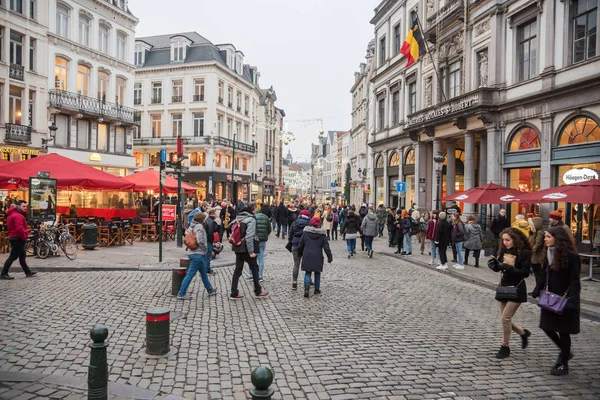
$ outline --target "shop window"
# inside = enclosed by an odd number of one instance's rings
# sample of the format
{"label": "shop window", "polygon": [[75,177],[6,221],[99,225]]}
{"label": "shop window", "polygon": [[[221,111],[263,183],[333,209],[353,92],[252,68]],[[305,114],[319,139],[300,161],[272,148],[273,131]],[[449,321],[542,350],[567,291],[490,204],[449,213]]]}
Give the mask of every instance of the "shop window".
{"label": "shop window", "polygon": [[230,169],[231,167],[231,156],[227,155],[226,157],[225,155],[225,168]]}
{"label": "shop window", "polygon": [[136,167],[142,167],[143,165],[143,154],[141,153],[134,153],[133,155],[136,161]]}
{"label": "shop window", "polygon": [[400,158],[397,152],[394,152],[390,159],[389,166],[391,167],[400,165]]}
{"label": "shop window", "polygon": [[154,152],[156,153],[150,153],[149,158],[149,166],[153,167],[157,167],[160,166],[160,153],[158,152]]}
{"label": "shop window", "polygon": [[189,158],[190,162],[190,166],[205,166],[205,153],[203,152],[194,152],[190,154]]}
{"label": "shop window", "polygon": [[242,162],[242,169],[243,171],[247,171],[248,165],[248,159],[243,159]]}
{"label": "shop window", "polygon": [[559,142],[559,146],[575,144],[580,144],[597,141],[600,141],[600,128],[597,122],[593,118],[583,116],[581,117],[577,117],[568,123],[562,131],[560,135]]}
{"label": "shop window", "polygon": [[540,148],[540,141],[539,136],[536,130],[532,128],[528,127],[523,127],[513,134],[510,144],[509,151],[527,150]]}
{"label": "shop window", "polygon": [[415,154],[414,149],[410,149],[406,154],[404,165],[414,165],[415,163]]}
{"label": "shop window", "polygon": [[221,168],[222,159],[222,155],[218,153],[217,153],[215,157],[215,167],[217,168]]}
{"label": "shop window", "polygon": [[384,168],[384,161],[382,156],[381,155],[377,157],[376,161],[375,168]]}

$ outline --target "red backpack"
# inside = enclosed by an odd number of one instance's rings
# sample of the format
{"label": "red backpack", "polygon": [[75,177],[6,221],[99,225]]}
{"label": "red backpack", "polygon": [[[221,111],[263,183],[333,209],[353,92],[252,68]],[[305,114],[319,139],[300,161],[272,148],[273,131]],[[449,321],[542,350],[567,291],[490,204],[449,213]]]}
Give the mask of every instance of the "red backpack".
{"label": "red backpack", "polygon": [[230,225],[231,230],[231,234],[229,236],[229,243],[235,246],[240,246],[244,238],[242,235],[242,229],[241,224],[239,221],[235,221],[234,223]]}

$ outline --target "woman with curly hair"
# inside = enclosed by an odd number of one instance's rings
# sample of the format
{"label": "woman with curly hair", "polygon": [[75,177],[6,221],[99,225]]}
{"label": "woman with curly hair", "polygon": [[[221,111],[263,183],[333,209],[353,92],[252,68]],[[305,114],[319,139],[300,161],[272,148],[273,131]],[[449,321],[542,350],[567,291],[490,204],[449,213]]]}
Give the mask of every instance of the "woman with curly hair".
{"label": "woman with curly hair", "polygon": [[496,358],[501,359],[508,357],[510,354],[509,342],[511,330],[520,335],[522,340],[522,349],[526,348],[528,344],[528,338],[531,334],[529,330],[521,328],[513,322],[513,318],[521,303],[527,302],[527,292],[525,278],[527,278],[530,272],[531,246],[526,236],[519,230],[515,228],[506,228],[500,233],[501,243],[497,258],[492,258],[488,263],[488,267],[494,271],[502,273],[499,287],[517,287],[516,298],[508,300],[500,297],[496,294],[496,300],[500,301],[501,320],[503,333],[500,351],[496,354]]}
{"label": "woman with curly hair", "polygon": [[545,233],[544,240],[545,246],[542,255],[542,268],[537,285],[532,294],[534,298],[538,297],[542,289],[558,295],[566,295],[568,300],[566,307],[561,315],[547,310],[541,310],[540,327],[560,349],[559,357],[550,371],[551,375],[559,376],[569,374],[568,362],[573,356],[571,352],[571,334],[578,334],[580,330],[580,258],[569,235],[562,226],[549,228]]}

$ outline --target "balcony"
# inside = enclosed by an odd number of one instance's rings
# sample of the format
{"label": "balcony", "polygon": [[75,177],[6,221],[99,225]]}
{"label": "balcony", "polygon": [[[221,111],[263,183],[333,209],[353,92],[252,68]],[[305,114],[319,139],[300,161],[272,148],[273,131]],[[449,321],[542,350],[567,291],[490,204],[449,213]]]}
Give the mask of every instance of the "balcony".
{"label": "balcony", "polygon": [[5,142],[9,143],[24,144],[31,144],[31,139],[32,127],[23,125],[6,123],[5,126],[6,129]]}
{"label": "balcony", "polygon": [[141,105],[142,101],[141,98],[134,98],[134,105]]}
{"label": "balcony", "polygon": [[228,107],[231,108],[232,108],[233,104],[231,101],[229,102],[228,103]]}
{"label": "balcony", "polygon": [[172,96],[172,103],[181,103],[182,101],[182,96]]}
{"label": "balcony", "polygon": [[218,103],[221,104],[223,104],[223,98],[221,97],[218,98]]}
{"label": "balcony", "polygon": [[193,101],[204,101],[204,95],[193,95]]}
{"label": "balcony", "polygon": [[141,112],[131,108],[114,103],[107,102],[93,98],[61,90],[49,90],[49,103],[50,107],[58,108],[63,110],[67,110],[118,122],[132,124],[139,124],[141,119]]}
{"label": "balcony", "polygon": [[154,97],[151,99],[151,103],[154,104],[161,104],[162,102],[162,97],[158,96],[160,97]]}
{"label": "balcony", "polygon": [[241,106],[237,106],[237,112],[241,112]]}
{"label": "balcony", "polygon": [[[236,140],[235,143],[235,149],[238,150],[247,152],[252,153],[256,153],[256,148],[252,145],[247,144]],[[214,144],[223,146],[233,148],[234,143],[235,142],[231,139],[220,137],[214,137]]]}
{"label": "balcony", "polygon": [[14,79],[22,81],[24,80],[24,67],[25,66],[12,63],[10,64],[9,73],[9,78]]}
{"label": "balcony", "polygon": [[[177,137],[162,137],[160,138],[135,138],[133,143],[137,146],[176,146],[177,142]],[[210,136],[199,136],[197,137],[184,137],[184,145],[210,145]]]}

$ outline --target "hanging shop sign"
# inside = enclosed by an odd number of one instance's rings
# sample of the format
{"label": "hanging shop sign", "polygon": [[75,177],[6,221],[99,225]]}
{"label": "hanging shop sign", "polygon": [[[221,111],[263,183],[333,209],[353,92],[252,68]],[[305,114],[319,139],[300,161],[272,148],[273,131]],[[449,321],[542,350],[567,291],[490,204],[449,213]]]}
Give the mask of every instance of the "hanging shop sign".
{"label": "hanging shop sign", "polygon": [[176,219],[176,205],[169,205],[163,204],[162,207],[162,220],[165,221],[175,221]]}
{"label": "hanging shop sign", "polygon": [[593,179],[598,179],[599,176],[597,172],[591,169],[587,168],[583,168],[579,169],[572,169],[567,171],[563,176],[563,180],[565,184],[572,184],[587,181]]}
{"label": "hanging shop sign", "polygon": [[89,157],[89,161],[94,162],[101,162],[102,160],[102,158],[100,154],[96,153],[91,153]]}
{"label": "hanging shop sign", "polygon": [[30,177],[29,180],[29,217],[31,221],[56,221],[56,206],[57,184],[57,180],[52,178]]}

